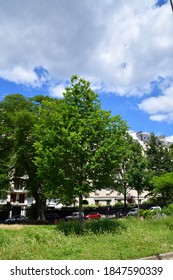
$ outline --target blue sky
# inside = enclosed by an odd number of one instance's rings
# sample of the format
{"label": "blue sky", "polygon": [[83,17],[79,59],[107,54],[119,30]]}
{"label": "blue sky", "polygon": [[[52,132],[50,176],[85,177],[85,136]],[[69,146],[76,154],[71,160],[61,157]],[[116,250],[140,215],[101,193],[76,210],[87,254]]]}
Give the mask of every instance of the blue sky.
{"label": "blue sky", "polygon": [[120,114],[131,130],[153,132],[158,135],[173,136],[173,37],[172,33],[173,25],[173,14],[171,10],[170,1],[162,0],[155,1],[149,0],[142,1],[136,0],[85,0],[81,1],[75,0],[36,0],[10,0],[6,1],[0,0],[1,9],[0,15],[0,99],[10,93],[20,93],[29,97],[39,94],[49,95],[60,98],[72,74],[78,74],[91,82],[91,87],[98,93],[104,109],[111,110],[113,115]]}

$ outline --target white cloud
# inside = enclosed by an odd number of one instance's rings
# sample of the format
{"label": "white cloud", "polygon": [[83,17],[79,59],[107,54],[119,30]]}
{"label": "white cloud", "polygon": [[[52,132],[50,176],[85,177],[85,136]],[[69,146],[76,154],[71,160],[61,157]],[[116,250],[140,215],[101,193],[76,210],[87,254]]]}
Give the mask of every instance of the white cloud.
{"label": "white cloud", "polygon": [[173,136],[170,136],[166,137],[166,139],[167,141],[172,143],[173,141]]}
{"label": "white cloud", "polygon": [[62,98],[63,97],[63,93],[65,90],[65,85],[64,84],[61,84],[57,85],[53,87],[52,86],[50,90],[51,96],[59,98]]}
{"label": "white cloud", "polygon": [[19,84],[23,83],[23,84],[35,86],[38,84],[38,79],[36,74],[33,70],[29,69],[26,68],[26,69],[19,66],[17,66],[12,69],[0,69],[0,77],[6,80],[8,80],[16,83]]}
{"label": "white cloud", "polygon": [[150,115],[150,119],[154,121],[163,122],[161,121],[173,122],[173,84],[171,85],[163,91],[162,95],[155,97],[150,97],[146,99],[139,104],[139,108]]}
{"label": "white cloud", "polygon": [[163,77],[165,81],[170,82],[172,75],[173,55],[172,14],[169,2],[159,8],[154,7],[156,0],[147,0],[143,1],[135,0],[96,0],[92,1],[86,0],[49,0],[22,0],[12,0],[6,1],[0,0],[1,7],[0,14],[0,66],[0,77],[18,83],[22,83],[37,86],[46,81],[39,78],[34,69],[41,66],[48,71],[51,80],[60,84],[49,89],[54,96],[62,96],[63,86],[73,73],[86,77],[91,77],[91,84],[94,90],[111,92],[125,96],[147,96],[139,106],[140,109],[150,114],[151,119],[159,121],[172,118],[171,114],[173,110],[171,96],[164,92],[166,85],[161,88],[161,96],[148,98],[152,91],[151,81],[158,81],[158,77]]}
{"label": "white cloud", "polygon": [[[1,22],[0,34],[1,42],[1,56],[0,60],[1,66],[5,69],[19,66],[26,69],[35,67],[41,64],[54,78],[61,79],[67,79],[73,74],[77,73],[85,75],[95,76],[107,86],[115,90],[121,89],[126,94],[132,90],[135,94],[134,88],[142,88],[152,80],[156,78],[159,74],[166,75],[172,70],[168,60],[172,57],[173,42],[172,31],[172,16],[167,4],[161,8],[153,8],[155,1],[148,0],[142,1],[139,5],[139,0],[131,0],[130,2],[123,0],[110,1],[104,0],[97,0],[93,1],[91,6],[88,0],[79,1],[75,0],[53,0],[49,2],[45,0],[37,0],[23,1],[15,0],[6,2],[1,0],[1,10],[0,14]],[[126,68],[121,66],[126,64]]]}
{"label": "white cloud", "polygon": [[167,121],[168,122],[172,122],[173,120],[173,115],[171,114],[155,114],[150,116],[150,120],[160,122]]}

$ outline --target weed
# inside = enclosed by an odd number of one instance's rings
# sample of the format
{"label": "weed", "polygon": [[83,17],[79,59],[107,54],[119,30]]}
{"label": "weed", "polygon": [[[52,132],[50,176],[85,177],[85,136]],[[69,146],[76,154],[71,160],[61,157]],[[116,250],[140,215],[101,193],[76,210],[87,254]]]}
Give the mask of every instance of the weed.
{"label": "weed", "polygon": [[117,221],[109,219],[99,219],[95,220],[92,220],[84,221],[83,225],[81,227],[81,224],[77,221],[63,222],[57,225],[57,227],[58,231],[62,232],[65,236],[72,234],[79,235],[84,235],[92,233],[93,234],[100,234],[109,233],[113,234],[122,230],[126,229],[126,226],[124,225],[119,221]]}

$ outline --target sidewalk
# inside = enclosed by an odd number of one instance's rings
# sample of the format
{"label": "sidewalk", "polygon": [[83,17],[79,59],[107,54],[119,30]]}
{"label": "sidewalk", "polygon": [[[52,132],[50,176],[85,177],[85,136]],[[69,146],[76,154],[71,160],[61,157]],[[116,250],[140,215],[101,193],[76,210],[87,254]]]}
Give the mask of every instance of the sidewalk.
{"label": "sidewalk", "polygon": [[159,254],[144,258],[140,258],[140,260],[173,260],[173,252],[169,252],[171,253]]}

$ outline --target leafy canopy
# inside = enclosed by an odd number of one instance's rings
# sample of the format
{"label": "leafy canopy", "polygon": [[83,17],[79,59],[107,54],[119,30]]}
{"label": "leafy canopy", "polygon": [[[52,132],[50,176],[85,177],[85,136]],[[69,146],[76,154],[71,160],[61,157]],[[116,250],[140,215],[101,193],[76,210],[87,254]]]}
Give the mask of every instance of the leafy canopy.
{"label": "leafy canopy", "polygon": [[60,197],[63,196],[67,198],[81,197],[81,195],[87,195],[97,188],[101,188],[109,186],[113,181],[115,177],[115,173],[118,169],[120,160],[124,152],[124,139],[127,132],[127,127],[125,122],[118,116],[111,116],[111,113],[101,109],[101,105],[97,95],[91,90],[89,82],[77,76],[72,76],[70,86],[66,88],[63,99],[57,103],[53,102],[45,101],[40,111],[40,120],[36,127],[36,133],[39,140],[35,143],[36,153],[35,162],[38,168],[39,175],[44,182],[45,190],[51,196],[56,195]]}

